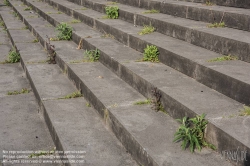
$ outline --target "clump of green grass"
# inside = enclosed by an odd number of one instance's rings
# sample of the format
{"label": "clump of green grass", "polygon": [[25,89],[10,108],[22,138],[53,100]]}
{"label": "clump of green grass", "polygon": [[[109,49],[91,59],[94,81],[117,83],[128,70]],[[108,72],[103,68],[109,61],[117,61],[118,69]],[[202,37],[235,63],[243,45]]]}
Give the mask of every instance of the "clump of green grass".
{"label": "clump of green grass", "polygon": [[58,99],[68,99],[82,97],[83,96],[80,91],[75,91],[77,92],[74,92],[61,98]]}
{"label": "clump of green grass", "polygon": [[7,6],[10,6],[10,4],[9,0],[4,0],[4,4]]}
{"label": "clump of green grass", "polygon": [[85,52],[86,58],[87,58],[89,62],[95,62],[99,60],[100,56],[100,51],[97,49],[93,50],[86,50]]}
{"label": "clump of green grass", "polygon": [[3,20],[0,20],[0,26],[3,27],[5,26],[5,24]]}
{"label": "clump of green grass", "polygon": [[18,13],[16,12],[12,12],[12,13],[14,17],[18,17]]}
{"label": "clump of green grass", "polygon": [[158,55],[159,57],[159,52],[157,47],[153,45],[146,45],[148,46],[144,49],[143,60],[144,61],[159,62]]}
{"label": "clump of green grass", "polygon": [[8,55],[8,60],[5,61],[5,63],[15,63],[20,62],[20,54],[15,50],[17,49],[12,48],[12,51],[11,49]]}
{"label": "clump of green grass", "polygon": [[207,0],[205,4],[207,5],[205,6],[212,6],[215,5],[211,2],[210,1],[210,0]]}
{"label": "clump of green grass", "polygon": [[59,32],[57,36],[58,40],[71,40],[72,36],[72,34],[73,28],[66,23],[62,22],[63,23],[58,24],[56,28],[57,32],[58,30]]}
{"label": "clump of green grass", "polygon": [[151,9],[152,10],[148,10],[142,13],[147,14],[159,13],[159,10]]}
{"label": "clump of green grass", "polygon": [[88,101],[86,104],[87,107],[91,107],[91,105]]}
{"label": "clump of green grass", "polygon": [[24,30],[28,29],[28,26],[24,26],[23,28],[22,26],[22,30]]}
{"label": "clump of green grass", "polygon": [[208,147],[212,149],[216,149],[216,147],[214,145],[207,143],[204,137],[204,132],[208,122],[209,121],[205,120],[205,114],[200,115],[202,116],[197,116],[193,118],[187,119],[189,118],[185,117],[182,119],[177,119],[181,124],[177,131],[176,131],[174,140],[173,141],[173,142],[177,142],[182,141],[182,142],[181,146],[184,151],[188,146],[190,147],[190,151],[193,152],[197,148],[200,152],[202,148],[203,147]]}
{"label": "clump of green grass", "polygon": [[112,19],[117,19],[119,15],[118,10],[119,12],[119,8],[116,6],[107,6],[106,8],[105,6],[105,11],[107,15],[107,18]]}
{"label": "clump of green grass", "polygon": [[250,107],[248,106],[244,106],[243,111],[242,109],[239,115],[240,116],[249,116],[250,114]]}
{"label": "clump of green grass", "polygon": [[151,104],[151,100],[148,99],[143,101],[138,101],[133,104],[135,105],[144,105]]}
{"label": "clump of green grass", "polygon": [[209,24],[208,27],[211,28],[217,28],[221,27],[221,28],[225,27],[225,23],[223,22],[219,22],[221,23],[217,23]]}
{"label": "clump of green grass", "polygon": [[30,93],[30,90],[26,88],[21,89],[23,90],[17,91],[8,91],[7,95],[12,95],[25,94]]}
{"label": "clump of green grass", "polygon": [[74,19],[69,22],[73,24],[76,23],[80,23],[82,21],[75,19]]}
{"label": "clump of green grass", "polygon": [[33,9],[30,7],[28,7],[23,10],[25,11],[29,11]]}
{"label": "clump of green grass", "polygon": [[106,33],[100,36],[103,38],[110,38],[114,39],[115,37],[113,35]]}
{"label": "clump of green grass", "polygon": [[155,31],[155,29],[151,24],[150,22],[150,25],[144,25],[143,28],[139,33],[139,35],[142,35],[149,34]]}
{"label": "clump of green grass", "polygon": [[238,60],[238,57],[230,55],[228,55],[226,56],[218,57],[207,61],[210,62],[218,62],[225,61],[234,60]]}

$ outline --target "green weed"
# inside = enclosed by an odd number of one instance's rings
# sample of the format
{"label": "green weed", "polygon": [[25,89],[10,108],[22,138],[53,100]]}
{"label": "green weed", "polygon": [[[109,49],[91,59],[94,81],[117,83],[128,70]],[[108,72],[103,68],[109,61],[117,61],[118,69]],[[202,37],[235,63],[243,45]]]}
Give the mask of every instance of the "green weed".
{"label": "green weed", "polygon": [[7,63],[15,63],[20,62],[20,55],[13,47],[12,49],[9,53],[8,56],[8,60],[4,61]]}
{"label": "green weed", "polygon": [[30,93],[30,90],[29,89],[23,88],[22,90],[18,91],[8,91],[7,95],[12,95],[25,94]]}
{"label": "green weed", "polygon": [[4,4],[7,6],[10,6],[10,4],[9,0],[4,0]]}
{"label": "green weed", "polygon": [[142,13],[147,14],[159,13],[159,10],[151,9],[152,10],[148,10]]}
{"label": "green weed", "polygon": [[58,24],[56,28],[57,32],[58,30],[59,32],[57,36],[58,39],[61,40],[71,40],[72,36],[72,34],[73,28],[66,23],[62,22],[63,23]]}
{"label": "green weed", "polygon": [[217,28],[221,27],[221,28],[225,27],[225,23],[223,22],[219,22],[221,23],[217,23],[209,24],[208,27],[211,28]]}
{"label": "green weed", "polygon": [[37,38],[32,41],[34,43],[40,42],[39,41],[39,40]]}
{"label": "green weed", "polygon": [[234,60],[238,60],[238,57],[230,55],[228,55],[226,56],[218,57],[207,61],[210,62],[218,62],[225,61]]}
{"label": "green weed", "polygon": [[144,105],[151,104],[151,100],[148,99],[143,101],[138,101],[133,104],[135,105]]}
{"label": "green weed", "polygon": [[68,99],[82,97],[83,96],[80,91],[75,91],[77,92],[74,92],[71,94],[65,96],[61,98],[58,99]]}
{"label": "green weed", "polygon": [[142,35],[149,34],[155,31],[155,29],[151,24],[150,22],[150,25],[144,25],[143,28],[139,33],[139,35]]}
{"label": "green weed", "polygon": [[86,57],[89,61],[90,62],[95,62],[99,60],[100,56],[100,51],[97,49],[93,50],[86,50],[85,53]]}
{"label": "green weed", "polygon": [[105,4],[110,5],[115,5],[119,3],[115,2],[108,2]]}
{"label": "green weed", "polygon": [[74,19],[69,22],[73,24],[76,23],[80,23],[82,21]]}
{"label": "green weed", "polygon": [[175,138],[174,138],[173,142],[177,142],[182,141],[182,142],[181,146],[184,151],[188,146],[190,147],[190,151],[193,152],[197,148],[200,152],[203,146],[204,147],[209,147],[213,149],[215,149],[217,148],[213,145],[206,142],[204,136],[204,131],[209,121],[205,120],[205,114],[200,115],[202,116],[197,116],[193,118],[187,119],[189,118],[185,117],[182,119],[177,119],[181,124],[181,125],[178,129],[175,134]]}
{"label": "green weed", "polygon": [[30,7],[28,7],[23,10],[25,11],[29,11],[33,9]]}
{"label": "green weed", "polygon": [[111,19],[117,19],[119,14],[118,15],[119,8],[116,6],[109,6],[105,7],[105,10],[108,18]]}
{"label": "green weed", "polygon": [[249,116],[250,114],[250,107],[248,106],[244,106],[243,111],[242,109],[239,115],[240,116]]}
{"label": "green weed", "polygon": [[158,58],[159,54],[158,48],[156,46],[152,45],[149,46],[148,44],[147,47],[144,49],[143,60],[144,61],[159,62]]}

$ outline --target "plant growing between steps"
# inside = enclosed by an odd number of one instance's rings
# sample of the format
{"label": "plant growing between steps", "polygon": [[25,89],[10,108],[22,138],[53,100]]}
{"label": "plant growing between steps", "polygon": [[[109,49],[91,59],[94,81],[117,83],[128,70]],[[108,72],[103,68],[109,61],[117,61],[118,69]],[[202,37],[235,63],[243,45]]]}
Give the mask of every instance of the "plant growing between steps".
{"label": "plant growing between steps", "polygon": [[9,0],[4,0],[4,4],[7,6],[10,6],[10,4]]}
{"label": "plant growing between steps", "polygon": [[49,59],[48,62],[49,64],[53,63],[51,64],[56,64],[55,57],[56,57],[55,46],[51,44],[50,45],[50,40],[48,36],[46,35],[47,40],[46,43],[46,48]]}
{"label": "plant growing between steps", "polygon": [[26,88],[21,89],[23,90],[17,91],[8,91],[7,95],[12,95],[25,94],[30,93],[30,90]]}
{"label": "plant growing between steps", "polygon": [[107,6],[106,8],[105,6],[105,11],[107,15],[108,18],[111,19],[117,19],[119,15],[118,10],[119,12],[119,8],[116,6]]}
{"label": "plant growing between steps", "polygon": [[234,56],[233,56],[229,54],[230,55],[215,58],[207,61],[210,62],[218,62],[225,61],[234,60],[238,60],[238,57]]}
{"label": "plant growing between steps", "polygon": [[144,61],[159,62],[158,55],[159,57],[159,52],[157,47],[153,45],[146,45],[148,46],[144,49],[143,60]]}
{"label": "plant growing between steps", "polygon": [[148,10],[142,13],[147,14],[159,13],[159,10],[151,9],[152,10]]}
{"label": "plant growing between steps", "polygon": [[144,25],[143,28],[139,33],[139,35],[143,35],[152,33],[156,30],[155,29],[151,24],[150,22],[150,25]]}
{"label": "plant growing between steps", "polygon": [[212,6],[215,5],[211,2],[210,1],[210,0],[207,0],[205,4],[207,5],[205,6]]}
{"label": "plant growing between steps", "polygon": [[135,105],[144,105],[151,104],[151,100],[148,99],[143,101],[138,101],[133,104]]}
{"label": "plant growing between steps", "polygon": [[244,106],[243,111],[242,109],[239,115],[240,116],[250,116],[250,107],[248,106]]}
{"label": "plant growing between steps", "polygon": [[59,32],[57,36],[58,40],[71,40],[72,36],[72,34],[73,28],[66,23],[62,22],[63,23],[58,24],[56,28],[57,32],[58,30]]}
{"label": "plant growing between steps", "polygon": [[85,53],[86,57],[89,61],[90,62],[95,62],[99,60],[100,56],[100,51],[97,49],[93,50],[86,50]]}
{"label": "plant growing between steps", "polygon": [[197,115],[197,116],[193,118],[188,119],[190,118],[185,117],[182,119],[177,119],[181,124],[177,131],[176,131],[174,140],[172,141],[177,142],[182,141],[182,142],[181,146],[184,151],[188,146],[190,147],[190,151],[193,153],[196,148],[200,151],[201,151],[202,147],[210,147],[211,149],[215,149],[217,148],[213,145],[206,142],[204,136],[204,132],[208,122],[205,118],[205,116],[207,115],[203,114],[200,116]]}
{"label": "plant growing between steps", "polygon": [[208,27],[211,28],[216,28],[221,27],[221,28],[225,27],[225,23],[223,22],[219,22],[221,23],[217,23],[209,24]]}
{"label": "plant growing between steps", "polygon": [[77,92],[74,92],[70,94],[63,97],[57,99],[68,99],[82,97],[83,96],[80,91],[75,91]]}
{"label": "plant growing between steps", "polygon": [[8,60],[4,61],[7,63],[15,63],[20,62],[20,55],[15,48],[12,48],[12,51],[11,49],[8,55]]}

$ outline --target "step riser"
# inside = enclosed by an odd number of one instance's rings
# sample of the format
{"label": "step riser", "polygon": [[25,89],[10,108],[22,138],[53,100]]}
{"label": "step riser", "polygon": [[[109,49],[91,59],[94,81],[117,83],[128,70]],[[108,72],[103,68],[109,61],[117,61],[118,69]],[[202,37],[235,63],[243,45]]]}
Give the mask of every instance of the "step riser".
{"label": "step riser", "polygon": [[[250,104],[250,94],[245,92],[250,91],[250,86],[245,83],[226,76],[222,74],[208,68],[204,66],[191,61],[188,59],[179,56],[169,51],[164,48],[159,48],[160,55],[159,56],[160,61],[165,64],[195,79],[199,82],[227,96],[245,104]],[[139,52],[143,52],[146,45],[151,45],[151,44],[132,35],[125,33],[114,28],[99,21],[82,14],[76,11],[68,9],[64,7],[61,7],[62,5],[55,4],[56,7],[63,12],[67,10],[67,13],[74,13],[69,15],[72,16],[80,20],[86,24],[92,27],[97,29],[103,33],[104,32],[111,34],[120,42],[131,47],[132,48],[139,51]],[[59,23],[52,20],[53,19],[44,12],[40,11],[43,18],[47,19],[51,24],[56,25]],[[74,40],[75,35],[73,32],[73,39],[76,43],[80,42]]]}
{"label": "step riser", "polygon": [[[144,80],[133,74],[124,66],[118,64],[118,62],[112,60],[109,56],[105,55],[105,53],[101,52],[101,56],[100,61],[113,70],[116,74],[120,76],[122,75],[127,77],[122,78],[139,91],[144,95],[148,97],[151,97],[149,93],[144,92],[150,92],[152,88],[152,85]],[[62,71],[67,71],[69,78],[74,82],[78,89],[83,90],[83,93],[91,103],[99,112],[104,119],[106,119],[102,110],[106,109],[103,105],[75,74],[66,63],[57,56],[57,62],[59,66],[64,70]],[[232,139],[228,139],[228,142],[227,142],[217,135],[223,135],[227,138],[230,138],[227,133],[223,133],[223,131],[218,132],[216,127],[209,123],[207,131],[207,135],[211,137],[208,138],[212,144],[218,145],[218,150],[224,150],[220,148],[226,148],[221,146],[219,141],[223,142],[223,145],[227,145],[235,149],[237,149],[238,146],[243,147],[238,141],[234,140],[235,144],[232,145]],[[186,115],[192,117],[195,115],[194,113],[187,108],[183,108],[183,106],[179,103],[165,94],[163,94],[162,99],[164,102],[162,103],[172,103],[172,105],[164,105],[164,108],[168,108],[168,112],[173,112],[171,116],[178,118],[182,117]],[[128,145],[129,139],[124,139],[122,135],[118,134],[126,131],[121,131],[117,126],[119,126],[113,116],[109,114],[109,125],[118,138],[123,144],[126,148],[132,150],[127,150],[134,155],[133,147],[137,147],[137,151],[140,146],[136,146],[136,143],[130,143]],[[96,48],[84,38],[83,43],[84,48],[91,49]],[[140,163],[145,163],[144,159],[145,160],[149,160],[142,154],[138,155],[135,158],[139,161],[143,161]],[[137,81],[128,82],[133,78],[139,82],[143,86],[139,87],[135,82]],[[79,37],[75,39],[77,43],[81,40]],[[183,110],[177,113],[172,110]],[[113,65],[114,66],[119,66],[114,69]],[[145,91],[141,88],[144,87]],[[212,134],[216,132],[218,134]],[[134,146],[129,146],[131,144]],[[44,39],[42,39],[42,37],[40,41]]]}

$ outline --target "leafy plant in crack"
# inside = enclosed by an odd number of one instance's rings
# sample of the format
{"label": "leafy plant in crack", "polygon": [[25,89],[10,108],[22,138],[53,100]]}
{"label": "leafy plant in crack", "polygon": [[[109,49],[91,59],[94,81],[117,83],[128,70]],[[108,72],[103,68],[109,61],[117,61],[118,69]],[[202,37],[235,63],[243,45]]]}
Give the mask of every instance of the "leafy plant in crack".
{"label": "leafy plant in crack", "polygon": [[85,53],[86,56],[90,62],[95,62],[99,60],[100,56],[100,51],[97,49],[93,50],[86,50]]}
{"label": "leafy plant in crack", "polygon": [[57,36],[58,39],[61,40],[71,40],[72,36],[72,34],[73,28],[66,23],[62,22],[63,23],[58,24],[56,28],[57,32],[58,30],[59,32]]}
{"label": "leafy plant in crack", "polygon": [[111,19],[117,19],[119,15],[118,10],[119,12],[119,8],[116,6],[107,6],[106,8],[105,6],[105,11],[107,15],[108,18]]}
{"label": "leafy plant in crack", "polygon": [[152,109],[153,109],[158,112],[159,111],[165,112],[165,111],[161,103],[161,98],[162,96],[159,90],[155,87],[156,88],[154,88],[151,90],[153,98],[152,97],[151,103],[153,104]]}
{"label": "leafy plant in crack", "polygon": [[225,27],[225,23],[223,22],[219,22],[221,23],[217,23],[209,24],[208,27],[211,28],[216,28],[221,27],[221,28]]}
{"label": "leafy plant in crack", "polygon": [[147,99],[148,100],[138,101],[133,104],[135,105],[144,105],[151,104],[151,100]]}
{"label": "leafy plant in crack", "polygon": [[11,49],[8,55],[8,60],[4,61],[7,63],[15,63],[20,62],[20,55],[15,48],[12,48],[12,51]]}
{"label": "leafy plant in crack", "polygon": [[158,56],[159,54],[158,48],[156,46],[152,45],[149,46],[148,44],[147,47],[144,49],[143,60],[144,61],[159,62]]}
{"label": "leafy plant in crack", "polygon": [[46,35],[47,40],[46,43],[46,48],[49,59],[48,63],[50,64],[53,63],[51,64],[56,64],[55,57],[56,57],[55,46],[51,44],[50,45],[50,40],[48,36]]}
{"label": "leafy plant in crack", "polygon": [[77,92],[74,92],[61,98],[58,99],[68,99],[82,97],[83,96],[80,91],[75,91]]}
{"label": "leafy plant in crack", "polygon": [[23,10],[25,11],[29,11],[33,9],[30,7],[28,7]]}
{"label": "leafy plant in crack", "polygon": [[177,142],[182,141],[182,142],[181,146],[184,151],[187,147],[190,147],[190,151],[193,153],[196,148],[200,151],[201,151],[202,147],[210,147],[211,149],[215,149],[217,148],[213,145],[206,142],[204,136],[204,131],[209,121],[205,120],[205,116],[207,115],[203,114],[200,116],[197,115],[197,116],[193,118],[188,119],[190,118],[185,117],[182,119],[177,119],[181,124],[177,131],[176,131],[174,140],[172,141]]}
{"label": "leafy plant in crack", "polygon": [[205,4],[207,5],[205,6],[210,6],[215,5],[211,2],[209,1],[211,0],[207,0]]}

